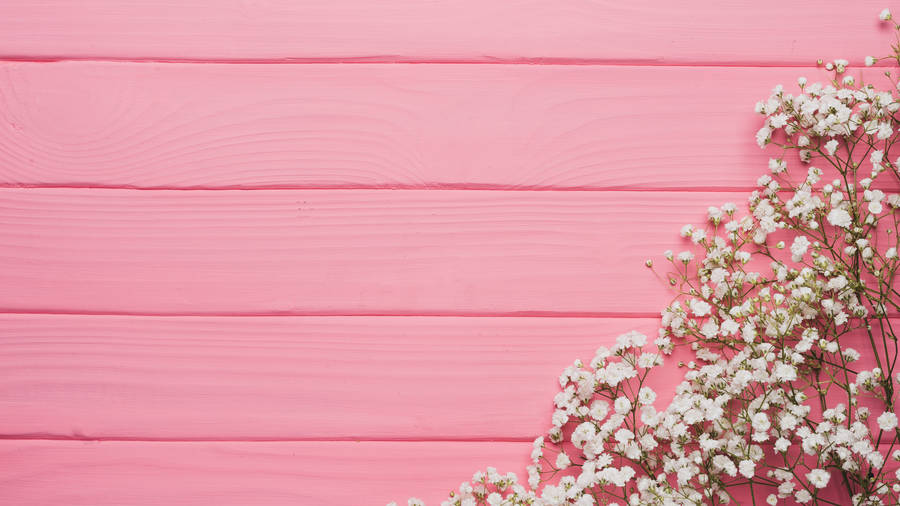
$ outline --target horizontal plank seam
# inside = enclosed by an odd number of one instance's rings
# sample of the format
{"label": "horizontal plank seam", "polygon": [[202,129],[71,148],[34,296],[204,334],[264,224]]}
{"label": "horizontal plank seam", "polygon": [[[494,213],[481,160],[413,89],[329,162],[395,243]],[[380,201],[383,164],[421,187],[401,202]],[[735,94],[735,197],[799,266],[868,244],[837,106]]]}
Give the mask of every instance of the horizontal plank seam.
{"label": "horizontal plank seam", "polygon": [[[161,438],[119,437],[99,438],[40,435],[32,436],[28,435],[18,436],[0,435],[0,441],[20,442],[25,441],[117,443],[194,443],[198,444],[213,443],[311,443],[341,443],[348,442],[371,443],[531,443],[539,436],[513,437],[464,437],[406,438],[343,437],[337,438]],[[755,443],[761,446],[771,446],[775,444],[771,441]],[[883,442],[877,446],[881,447],[893,447],[892,443]]]}
{"label": "horizontal plank seam", "polygon": [[188,313],[168,312],[128,312],[37,310],[0,310],[0,316],[7,315],[90,316],[174,317],[233,317],[237,318],[250,317],[427,317],[518,318],[659,318],[661,313],[645,312],[568,312],[546,311],[474,312],[425,312],[417,313],[376,311],[370,312],[345,312],[339,311],[329,312],[325,311],[307,312],[300,311],[266,312],[192,312]]}
{"label": "horizontal plank seam", "polygon": [[164,438],[142,437],[107,437],[71,436],[47,434],[22,434],[6,435],[0,434],[0,441],[73,441],[96,442],[163,442],[186,443],[229,442],[391,442],[476,442],[533,442],[537,436],[515,437],[466,436],[452,437],[439,436],[431,438],[425,437],[405,437],[383,438],[360,436],[332,437],[262,438],[247,437],[235,438]]}
{"label": "horizontal plank seam", "polygon": [[[97,55],[80,57],[62,56],[35,56],[8,54],[0,54],[0,62],[56,63],[61,62],[93,62],[174,64],[264,64],[292,65],[321,64],[404,64],[410,65],[423,64],[450,65],[456,64],[477,65],[524,65],[569,66],[672,67],[715,67],[778,68],[815,67],[816,63],[812,59],[806,64],[796,61],[771,61],[737,60],[705,61],[672,59],[668,60],[592,58],[537,57],[507,58],[424,58],[389,56],[332,57],[317,58],[313,57],[253,58],[175,58],[153,57],[118,57]],[[847,68],[863,68],[863,65],[852,65]]]}
{"label": "horizontal plank seam", "polygon": [[433,190],[452,191],[497,191],[520,192],[684,192],[688,193],[701,192],[751,192],[759,188],[754,186],[736,187],[699,186],[687,187],[593,186],[579,187],[538,186],[523,186],[519,187],[483,184],[472,184],[442,183],[415,185],[354,185],[332,186],[328,185],[316,186],[291,185],[231,186],[147,186],[121,185],[81,185],[30,183],[24,184],[0,183],[0,189],[65,189],[159,191],[205,191],[304,190],[330,190],[334,191],[347,190],[388,190],[411,191]]}

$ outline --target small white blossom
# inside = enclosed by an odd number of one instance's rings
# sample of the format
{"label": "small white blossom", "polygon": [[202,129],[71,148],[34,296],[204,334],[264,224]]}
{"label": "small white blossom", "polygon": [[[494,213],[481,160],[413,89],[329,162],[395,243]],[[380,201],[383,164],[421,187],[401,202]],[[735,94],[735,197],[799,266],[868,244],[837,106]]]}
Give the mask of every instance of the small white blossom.
{"label": "small white blossom", "polygon": [[821,469],[814,469],[805,475],[810,484],[817,488],[824,488],[828,483],[830,479],[830,475],[827,470]]}
{"label": "small white blossom", "polygon": [[807,251],[811,243],[805,236],[796,236],[791,246],[790,250],[792,254],[792,260],[796,262],[800,262]]}
{"label": "small white blossom", "polygon": [[897,415],[891,412],[885,412],[877,418],[877,422],[880,429],[884,431],[890,431],[895,429],[898,425],[898,419]]}
{"label": "small white blossom", "polygon": [[631,401],[626,397],[620,397],[615,400],[614,405],[614,409],[617,414],[624,414],[630,411],[632,406]]}
{"label": "small white blossom", "polygon": [[565,469],[570,466],[571,462],[568,456],[564,452],[557,455],[555,464],[557,468],[561,469]]}
{"label": "small white blossom", "polygon": [[852,222],[852,218],[848,212],[842,209],[834,209],[828,214],[827,219],[830,224],[836,226],[843,228],[849,228]]}
{"label": "small white blossom", "polygon": [[746,478],[750,478],[754,477],[756,464],[751,460],[742,460],[739,464],[739,470],[740,474]]}
{"label": "small white blossom", "polygon": [[690,303],[690,308],[693,314],[700,317],[705,316],[710,314],[711,310],[711,306],[707,303],[703,301],[697,300],[692,300]]}

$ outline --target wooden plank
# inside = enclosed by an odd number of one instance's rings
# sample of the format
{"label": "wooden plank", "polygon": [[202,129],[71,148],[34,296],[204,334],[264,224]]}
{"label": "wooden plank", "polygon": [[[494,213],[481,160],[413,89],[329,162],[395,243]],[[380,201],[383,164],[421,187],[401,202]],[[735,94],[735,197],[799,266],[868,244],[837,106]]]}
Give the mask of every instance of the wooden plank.
{"label": "wooden plank", "polygon": [[270,0],[266,1],[172,0],[121,3],[114,0],[47,0],[39,2],[20,0],[0,3],[0,56],[7,58],[77,58],[245,60],[281,60],[472,61],[611,61],[677,63],[811,63],[817,58],[851,57],[857,60],[870,53],[886,53],[892,36],[887,29],[879,29],[877,14],[885,6],[883,1],[861,0],[851,3],[839,0],[780,2],[776,0],[731,3],[726,7],[713,0],[693,0],[675,3],[656,1],[637,4],[569,0],[550,2],[519,0],[488,3],[475,0],[445,1],[390,0],[378,2],[360,0],[324,1]]}
{"label": "wooden plank", "polygon": [[703,221],[708,206],[743,196],[735,193],[685,192],[558,192],[328,190],[188,191],[158,191],[83,189],[0,189],[0,310],[10,312],[184,314],[443,314],[588,314],[657,313],[673,296],[666,284],[644,266],[645,258],[685,244],[677,232],[682,223]]}
{"label": "wooden plank", "polygon": [[[523,482],[531,443],[392,442],[92,442],[35,441],[0,441],[0,499],[6,504],[26,504],[30,506],[156,506],[160,504],[175,506],[242,506],[249,504],[268,506],[373,504],[382,505],[390,501],[406,504],[406,497],[415,496],[435,506],[462,482],[470,480],[474,471],[494,465],[500,472],[515,472]],[[838,479],[833,479],[822,496],[839,504],[847,499]],[[730,489],[740,504],[751,503],[750,489]],[[761,500],[773,490],[756,487],[756,498]],[[879,448],[885,456],[891,449],[883,443]],[[886,467],[893,470],[897,466],[889,460]]]}
{"label": "wooden plank", "polygon": [[435,505],[477,469],[492,465],[504,471],[516,471],[523,481],[531,443],[388,442],[141,442],[0,441],[0,503],[36,506],[139,506],[143,505],[202,506],[213,504],[224,506],[244,506],[384,504],[392,500],[404,503],[411,494]]}
{"label": "wooden plank", "polygon": [[44,315],[0,315],[0,405],[4,414],[0,424],[0,436],[105,439],[358,439],[532,439],[546,430],[552,413],[552,399],[559,388],[556,378],[577,356],[589,361],[598,345],[612,346],[616,336],[633,329],[655,336],[657,319],[382,317],[145,317]]}
{"label": "wooden plank", "polygon": [[[0,315],[0,437],[37,437],[116,440],[281,440],[326,439],[531,440],[548,428],[559,373],[578,356],[588,362],[599,345],[612,346],[616,336],[633,329],[655,337],[658,318],[324,317],[145,317],[65,315]],[[658,406],[665,406],[682,374],[674,362],[690,359],[680,351],[667,367],[654,373],[648,382],[659,394]],[[843,337],[840,345],[857,349],[864,357],[853,369],[876,367],[864,332]]]}
{"label": "wooden plank", "polygon": [[[273,65],[157,64],[76,62],[36,63],[0,63],[0,185],[81,186],[162,188],[358,187],[547,189],[677,188],[746,188],[752,185],[776,151],[759,149],[753,139],[762,121],[751,109],[777,82],[792,86],[798,74],[814,79],[827,77],[811,68],[740,68],[480,65]],[[878,80],[880,70],[868,69],[862,75]]]}

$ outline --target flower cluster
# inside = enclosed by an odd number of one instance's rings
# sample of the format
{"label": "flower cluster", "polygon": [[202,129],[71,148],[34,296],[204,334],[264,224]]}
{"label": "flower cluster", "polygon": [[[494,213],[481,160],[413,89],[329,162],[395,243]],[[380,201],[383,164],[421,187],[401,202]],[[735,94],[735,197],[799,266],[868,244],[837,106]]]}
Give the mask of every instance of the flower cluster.
{"label": "flower cluster", "polygon": [[[897,361],[900,354],[894,317],[900,313],[900,292],[897,285],[900,194],[900,160],[895,145],[900,138],[900,82],[888,70],[884,88],[847,74],[849,62],[839,59],[824,65],[834,78],[823,85],[800,78],[793,94],[780,85],[754,109],[765,119],[755,138],[760,147],[780,149],[743,207],[730,202],[707,210],[705,223],[684,225],[685,251],[663,253],[672,268],[665,276],[679,295],[662,313],[659,331],[652,341],[636,331],[621,335],[612,347],[601,347],[587,364],[578,359],[562,373],[549,432],[534,441],[526,484],[489,468],[450,494],[444,506],[649,504],[670,505],[726,504],[748,495],[770,503],[879,505],[900,504],[900,443],[895,395],[900,378]],[[652,371],[682,348],[690,359],[676,362],[686,371],[663,409],[656,406],[658,394],[651,387]],[[900,61],[900,42],[889,58],[865,58],[869,67],[882,60]],[[878,16],[900,31],[887,9]]]}

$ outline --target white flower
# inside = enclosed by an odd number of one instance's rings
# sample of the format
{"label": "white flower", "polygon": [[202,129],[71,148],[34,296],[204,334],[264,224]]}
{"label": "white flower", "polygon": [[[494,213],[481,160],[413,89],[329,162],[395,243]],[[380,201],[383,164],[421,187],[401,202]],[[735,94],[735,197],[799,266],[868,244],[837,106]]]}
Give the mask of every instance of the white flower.
{"label": "white flower", "polygon": [[753,429],[760,432],[768,430],[771,426],[768,418],[766,414],[762,412],[758,412],[752,417],[751,422]]}
{"label": "white flower", "polygon": [[731,319],[726,319],[722,324],[720,328],[721,332],[727,335],[734,335],[741,329],[738,323]]}
{"label": "white flower", "polygon": [[843,275],[830,279],[825,287],[830,290],[841,290],[848,285],[848,280]]}
{"label": "white flower", "polygon": [[797,374],[796,369],[794,366],[780,362],[776,362],[772,375],[777,380],[783,382],[791,382],[797,380]]}
{"label": "white flower", "polygon": [[571,462],[567,455],[563,453],[558,454],[555,464],[557,468],[561,469],[565,469],[570,466]]}
{"label": "white flower", "polygon": [[766,146],[771,139],[772,130],[769,127],[765,126],[758,131],[756,135],[756,139],[758,144],[761,148]]}
{"label": "white flower", "polygon": [[868,66],[873,66],[877,60],[874,57],[870,56],[866,56],[865,59],[865,65]]}
{"label": "white flower", "polygon": [[641,387],[638,394],[638,401],[643,405],[649,405],[653,403],[656,399],[657,395],[651,388],[647,387]]}
{"label": "white flower", "polygon": [[795,262],[801,262],[803,255],[805,255],[811,243],[805,236],[796,236],[790,248],[792,255],[792,260]]}
{"label": "white flower", "polygon": [[756,464],[751,460],[742,460],[739,464],[739,471],[744,477],[748,478],[752,478],[755,473],[755,468]]}
{"label": "white flower", "polygon": [[694,299],[690,303],[690,308],[694,315],[701,317],[709,315],[711,310],[711,306],[706,302]]}
{"label": "white flower", "polygon": [[827,219],[830,224],[836,226],[847,229],[849,228],[852,222],[852,218],[848,212],[842,209],[834,209],[828,214]]}
{"label": "white flower", "polygon": [[880,12],[879,17],[880,20],[885,21],[892,19],[892,15],[889,9],[885,8]]}
{"label": "white flower", "polygon": [[721,454],[717,454],[713,459],[713,465],[723,471],[728,475],[734,477],[737,473],[737,469],[733,462],[726,456]]}
{"label": "white flower", "polygon": [[785,171],[787,167],[787,165],[785,161],[781,159],[777,159],[771,158],[773,159],[769,159],[768,166],[772,173],[781,173]]}
{"label": "white flower", "polygon": [[805,475],[810,484],[817,488],[822,488],[826,487],[830,479],[830,475],[829,472],[823,469],[814,469]]}
{"label": "white flower", "polygon": [[898,425],[898,418],[895,413],[889,412],[885,412],[877,418],[877,422],[881,430],[885,431],[889,431],[895,429]]}
{"label": "white flower", "polygon": [[787,451],[790,446],[790,441],[780,436],[776,441],[774,446],[776,450],[783,453]]}
{"label": "white flower", "polygon": [[787,124],[789,117],[787,114],[782,113],[774,115],[769,118],[769,122],[771,126],[777,129],[783,128]]}
{"label": "white flower", "polygon": [[713,320],[709,320],[701,326],[700,332],[708,339],[713,340],[718,334],[719,330],[719,326]]}
{"label": "white flower", "polygon": [[749,344],[755,340],[757,334],[755,326],[749,322],[742,327],[742,334],[741,336],[744,341]]}
{"label": "white flower", "polygon": [[833,139],[825,143],[824,147],[826,151],[829,155],[834,155],[838,146],[838,141]]}
{"label": "white flower", "polygon": [[527,471],[529,476],[528,480],[528,484],[531,488],[535,489],[539,486],[541,476],[539,470],[538,472],[537,466],[531,465],[527,467]]}
{"label": "white flower", "polygon": [[624,349],[633,347],[638,348],[643,347],[647,341],[647,336],[637,331],[631,331],[617,337],[616,341],[617,347]]}
{"label": "white flower", "polygon": [[594,420],[599,421],[603,421],[609,413],[609,406],[607,402],[602,400],[595,400],[591,405],[590,411],[590,415]]}
{"label": "white flower", "polygon": [[614,409],[616,413],[620,414],[624,414],[630,411],[632,406],[631,401],[626,397],[620,397],[615,400],[614,405]]}
{"label": "white flower", "polygon": [[624,444],[630,441],[634,438],[634,433],[629,430],[625,428],[622,428],[615,432],[614,438],[621,444]]}
{"label": "white flower", "polygon": [[593,496],[589,495],[583,495],[577,499],[573,505],[574,506],[593,506],[596,504]]}

